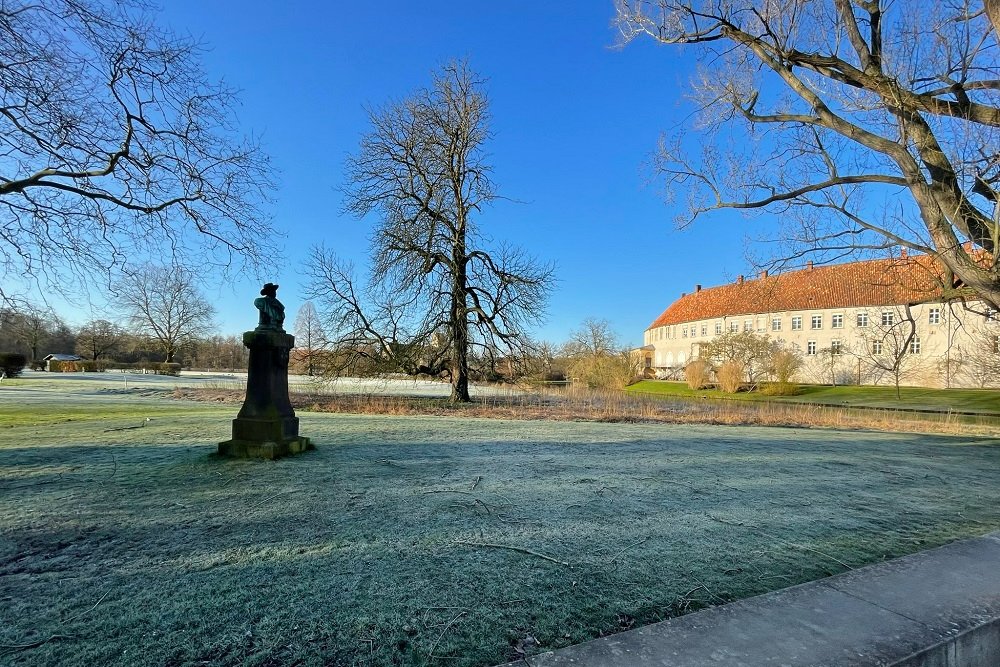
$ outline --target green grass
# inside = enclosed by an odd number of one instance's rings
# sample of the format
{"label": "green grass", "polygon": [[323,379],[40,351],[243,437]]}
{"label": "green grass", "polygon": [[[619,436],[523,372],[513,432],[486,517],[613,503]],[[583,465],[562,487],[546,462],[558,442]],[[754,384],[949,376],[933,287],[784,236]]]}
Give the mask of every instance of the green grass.
{"label": "green grass", "polygon": [[928,410],[944,412],[967,412],[1000,415],[1000,391],[967,389],[934,389],[914,387],[901,387],[901,397],[897,399],[894,387],[801,385],[797,394],[790,396],[767,396],[759,392],[728,394],[714,389],[692,390],[685,383],[645,380],[628,387],[627,392],[677,398],[707,398],[760,401],[771,401],[779,403],[807,403],[825,405],[912,410]]}
{"label": "green grass", "polygon": [[[782,428],[543,422],[300,413],[302,433],[315,439],[318,451],[273,463],[214,459],[215,443],[228,438],[234,408],[131,395],[39,395],[26,390],[3,394],[4,406],[30,404],[35,413],[90,415],[75,421],[12,422],[0,431],[0,660],[9,665],[491,665],[515,658],[531,636],[545,650],[824,576],[1000,528],[1000,449],[993,440]],[[143,428],[114,431],[134,424],[156,413]]]}

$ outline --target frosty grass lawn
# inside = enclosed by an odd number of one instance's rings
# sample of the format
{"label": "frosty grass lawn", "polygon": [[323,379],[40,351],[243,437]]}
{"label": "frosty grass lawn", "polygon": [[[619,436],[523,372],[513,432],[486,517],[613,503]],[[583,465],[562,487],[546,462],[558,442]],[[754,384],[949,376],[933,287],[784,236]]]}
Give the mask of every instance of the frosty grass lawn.
{"label": "frosty grass lawn", "polygon": [[15,665],[490,665],[705,607],[825,576],[1000,528],[1000,449],[993,440],[817,430],[360,416],[301,413],[301,432],[317,442],[318,451],[277,462],[224,461],[211,456],[217,442],[228,438],[234,407],[182,402],[140,391],[41,392],[6,384],[0,393],[0,663]]}

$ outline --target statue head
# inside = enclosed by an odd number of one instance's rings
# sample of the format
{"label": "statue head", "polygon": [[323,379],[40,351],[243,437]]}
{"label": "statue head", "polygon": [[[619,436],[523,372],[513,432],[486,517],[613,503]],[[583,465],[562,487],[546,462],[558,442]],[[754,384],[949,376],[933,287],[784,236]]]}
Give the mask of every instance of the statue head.
{"label": "statue head", "polygon": [[279,285],[268,282],[263,287],[259,293],[264,296],[276,297],[276,293]]}

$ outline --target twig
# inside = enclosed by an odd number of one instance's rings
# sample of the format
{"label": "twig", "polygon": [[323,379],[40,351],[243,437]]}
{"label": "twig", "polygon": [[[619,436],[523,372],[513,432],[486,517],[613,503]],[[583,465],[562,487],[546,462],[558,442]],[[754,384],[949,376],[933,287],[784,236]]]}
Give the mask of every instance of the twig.
{"label": "twig", "polygon": [[266,503],[271,500],[285,494],[292,493],[299,491],[299,489],[289,489],[277,493],[270,496],[260,501],[251,507],[255,508]]}
{"label": "twig", "polygon": [[474,491],[482,479],[482,476],[477,476],[476,480],[474,482],[471,487],[470,491]]}
{"label": "twig", "polygon": [[98,607],[111,591],[113,589],[109,588],[97,601],[93,606],[85,611],[81,612],[70,617],[62,621],[62,623],[67,623],[71,621],[75,620],[89,613]]}
{"label": "twig", "polygon": [[570,563],[556,559],[541,553],[524,548],[510,545],[506,545],[465,541],[461,540],[457,540],[455,544],[480,547],[507,549],[535,556],[565,566],[570,566]]}
{"label": "twig", "polygon": [[474,502],[479,504],[482,505],[487,512],[488,515],[492,515],[492,513],[488,505],[480,499],[476,498]]}
{"label": "twig", "polygon": [[43,640],[41,640],[27,644],[0,644],[0,648],[11,653],[34,648],[40,647],[49,642],[62,639],[74,639],[74,637],[69,635],[55,634]]}
{"label": "twig", "polygon": [[425,495],[427,494],[442,493],[450,493],[468,495],[476,495],[466,491],[446,489],[441,490],[426,490],[421,493]]}
{"label": "twig", "polygon": [[811,547],[788,541],[767,532],[755,525],[738,522],[731,522],[720,518],[710,514],[706,513],[706,517],[727,525],[747,527],[768,538],[792,547],[812,552],[834,561],[849,570],[855,569],[854,567],[831,555]]}
{"label": "twig", "polygon": [[641,540],[627,546],[620,551],[613,557],[607,562],[612,563],[619,557],[622,556],[625,552],[634,547],[642,544],[648,541],[651,537],[646,537]]}
{"label": "twig", "polygon": [[435,656],[434,653],[439,643],[447,631],[463,616],[467,614],[467,610],[463,610],[456,615],[445,627],[434,642],[429,652],[428,659],[443,658],[448,656]]}

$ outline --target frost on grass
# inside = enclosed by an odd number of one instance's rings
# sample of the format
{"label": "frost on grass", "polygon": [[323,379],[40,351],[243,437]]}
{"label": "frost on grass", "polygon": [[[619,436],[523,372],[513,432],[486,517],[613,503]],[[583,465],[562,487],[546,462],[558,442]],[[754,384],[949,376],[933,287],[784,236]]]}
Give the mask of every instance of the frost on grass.
{"label": "frost on grass", "polygon": [[[675,425],[644,425],[302,414],[302,431],[317,441],[318,452],[277,462],[218,461],[209,455],[228,432],[233,407],[137,399],[102,414],[96,402],[74,412],[73,403],[56,397],[31,409],[74,414],[73,421],[14,422],[0,433],[0,653],[9,665],[161,664],[166,665],[379,665],[406,664],[489,665],[804,581],[995,529],[1000,523],[1000,450],[991,441],[855,432]],[[144,428],[109,432],[154,409],[160,410]]]}

